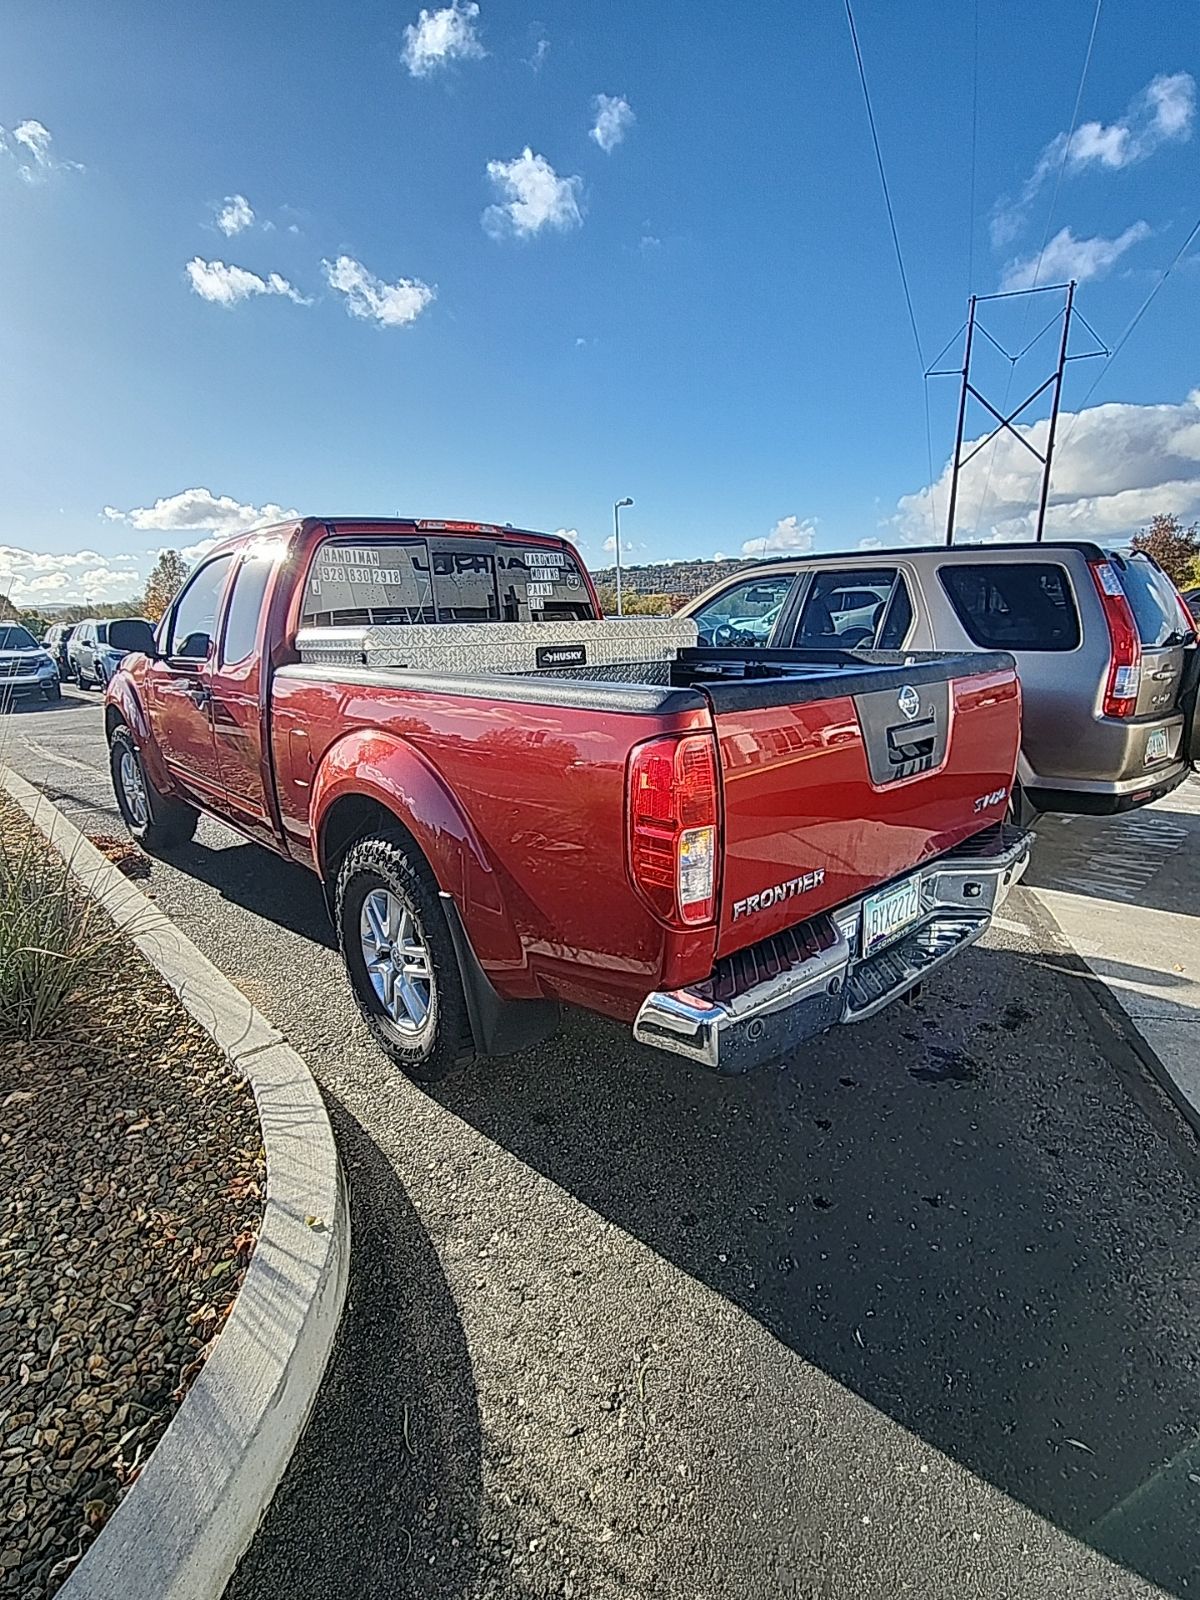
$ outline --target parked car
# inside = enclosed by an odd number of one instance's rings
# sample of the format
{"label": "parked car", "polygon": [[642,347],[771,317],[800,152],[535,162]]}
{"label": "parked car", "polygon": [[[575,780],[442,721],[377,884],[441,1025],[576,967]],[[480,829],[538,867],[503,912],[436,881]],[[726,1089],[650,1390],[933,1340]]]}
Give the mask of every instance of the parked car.
{"label": "parked car", "polygon": [[70,674],[81,687],[104,687],[126,654],[154,649],[154,629],[152,624],[141,617],[109,620],[87,619],[77,624],[67,644],[67,651]]}
{"label": "parked car", "polygon": [[1171,792],[1187,775],[1200,747],[1195,721],[1196,626],[1171,582],[1149,556],[1115,554],[1087,541],[899,549],[776,560],[723,581],[683,609],[697,624],[701,640],[719,646],[755,646],[773,649],[1004,650],[1016,657],[1023,691],[1023,732],[1014,809],[1026,819],[1041,811],[1111,813],[1142,805]]}
{"label": "parked car", "polygon": [[1191,616],[1196,623],[1200,623],[1200,587],[1193,587],[1182,591],[1182,596]]}
{"label": "parked car", "polygon": [[601,619],[593,584],[566,540],[476,523],[310,519],[232,540],[207,555],[162,618],[155,653],[128,658],[109,681],[105,715],[116,799],[131,835],[153,850],[187,840],[203,810],[320,875],[357,1002],[384,1051],[416,1077],[436,1077],[472,1051],[501,1054],[547,1033],[564,1002],[620,1019],[644,1042],[730,1073],[790,1053],[806,1037],[877,1011],[978,936],[1027,860],[1029,837],[1003,823],[1019,740],[1019,687],[1009,654],[929,655],[898,670],[844,655],[837,666],[764,665],[755,650],[730,654],[694,649],[695,627],[670,618]]}
{"label": "parked car", "polygon": [[69,677],[69,666],[67,654],[67,645],[74,630],[74,624],[54,624],[49,627],[41,645],[54,659],[60,679]]}
{"label": "parked car", "polygon": [[7,709],[16,700],[36,695],[48,701],[58,700],[61,695],[59,675],[53,657],[39,643],[32,633],[21,624],[0,624],[0,709]]}

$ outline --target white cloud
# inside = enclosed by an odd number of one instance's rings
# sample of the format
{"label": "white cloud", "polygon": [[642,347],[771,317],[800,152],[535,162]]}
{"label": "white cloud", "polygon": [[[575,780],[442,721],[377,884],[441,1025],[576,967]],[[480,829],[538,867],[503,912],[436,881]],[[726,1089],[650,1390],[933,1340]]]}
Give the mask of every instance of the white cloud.
{"label": "white cloud", "polygon": [[137,570],[117,570],[112,563],[129,561],[125,556],[106,556],[91,550],[63,553],[37,552],[14,546],[0,545],[0,594],[5,594],[18,607],[36,607],[39,603],[76,604],[115,600],[133,596],[142,586],[145,577]]}
{"label": "white cloud", "polygon": [[231,496],[216,496],[203,487],[184,490],[174,495],[157,499],[151,507],[136,507],[123,513],[112,507],[105,507],[102,515],[110,521],[122,520],[139,530],[167,533],[206,531],[225,537],[247,530],[260,524],[268,524],[296,517],[300,514],[272,502],[259,506],[238,502]]}
{"label": "white cloud", "polygon": [[776,553],[806,553],[812,550],[816,529],[815,520],[809,519],[799,520],[795,514],[779,519],[767,536],[748,540],[742,544],[742,556],[757,556]]}
{"label": "white cloud", "polygon": [[[1119,540],[1142,528],[1156,512],[1173,513],[1188,521],[1200,515],[1200,392],[1197,388],[1180,404],[1143,405],[1112,403],[1060,415],[1046,527],[1049,537]],[[1027,450],[1005,432],[964,467],[960,475],[956,540],[964,542],[976,532],[982,540],[1025,539],[1033,536],[1041,468]],[[947,463],[931,496],[929,487],[902,498],[890,525],[903,540],[920,544],[943,539],[951,469]],[[1048,419],[1017,428],[1039,452],[1046,451]],[[964,458],[978,441],[964,441]],[[994,450],[990,480],[987,463]],[[985,486],[989,492],[980,516]]]}
{"label": "white cloud", "polygon": [[509,234],[519,237],[531,237],[545,228],[565,231],[582,223],[582,214],[579,196],[583,181],[578,177],[560,178],[546,159],[526,146],[520,156],[508,162],[493,160],[487,164],[487,174],[503,202],[487,207],[482,216],[483,227],[491,235],[498,238]]}
{"label": "white cloud", "polygon": [[1196,84],[1189,72],[1156,75],[1133,99],[1123,117],[1108,126],[1094,121],[1079,126],[1071,136],[1061,132],[1045,146],[1015,202],[1005,199],[998,203],[992,218],[993,242],[1000,246],[1011,240],[1022,226],[1029,207],[1041,189],[1062,170],[1071,176],[1091,168],[1118,170],[1144,161],[1165,143],[1186,141],[1191,135],[1195,115]]}
{"label": "white cloud", "polygon": [[539,72],[545,61],[550,49],[550,41],[544,35],[537,40],[532,54],[527,63],[535,73]]}
{"label": "white cloud", "polygon": [[400,279],[390,284],[378,278],[351,257],[342,255],[335,262],[323,261],[322,266],[329,286],[346,297],[346,311],[354,317],[374,321],[383,327],[402,327],[413,323],[435,298],[436,289],[416,279]]}
{"label": "white cloud", "polygon": [[724,561],[729,559],[725,553],[721,551],[716,551],[711,558],[715,562]]}
{"label": "white cloud", "polygon": [[555,536],[566,540],[576,546],[580,544],[580,535],[577,529],[572,529],[560,528],[555,531]]}
{"label": "white cloud", "polygon": [[0,149],[18,161],[17,174],[27,185],[35,185],[45,181],[53,173],[59,171],[84,171],[80,163],[58,159],[52,151],[52,135],[45,125],[34,119],[28,119],[15,126],[10,133],[0,127]]}
{"label": "white cloud", "polygon": [[248,228],[254,223],[255,213],[246,198],[241,193],[226,197],[216,216],[216,225],[227,237],[231,237]]}
{"label": "white cloud", "polygon": [[413,77],[425,77],[453,60],[481,59],[486,53],[477,35],[475,23],[480,9],[475,0],[453,0],[450,6],[434,11],[421,9],[417,23],[405,27],[405,43],[401,58]]}
{"label": "white cloud", "polygon": [[1073,279],[1081,283],[1104,276],[1129,249],[1150,235],[1151,229],[1145,221],[1137,221],[1112,240],[1099,236],[1088,239],[1076,239],[1069,226],[1062,229],[1047,244],[1040,258],[1035,254],[1012,260],[1005,267],[1000,282],[1001,292],[1031,288],[1039,284],[1055,284]]}
{"label": "white cloud", "polygon": [[606,153],[610,153],[624,140],[626,134],[636,119],[635,114],[624,97],[599,94],[592,100],[595,119],[588,136]]}
{"label": "white cloud", "polygon": [[865,552],[877,550],[884,548],[884,544],[882,539],[874,536],[868,536],[859,539],[857,546],[857,550]]}
{"label": "white cloud", "polygon": [[246,269],[216,260],[207,262],[197,257],[187,263],[186,269],[193,291],[206,301],[230,307],[252,297],[261,295],[282,296],[301,306],[311,305],[311,300],[305,297],[287,280],[273,271],[265,279]]}

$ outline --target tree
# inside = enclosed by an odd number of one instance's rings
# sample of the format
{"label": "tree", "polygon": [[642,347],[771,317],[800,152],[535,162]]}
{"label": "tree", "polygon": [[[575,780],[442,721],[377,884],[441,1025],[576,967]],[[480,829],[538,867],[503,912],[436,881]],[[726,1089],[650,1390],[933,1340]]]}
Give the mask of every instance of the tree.
{"label": "tree", "polygon": [[159,621],[175,595],[182,586],[189,572],[188,564],[178,552],[173,550],[162,550],[149,576],[141,605],[142,614],[153,623]]}
{"label": "tree", "polygon": [[0,622],[15,622],[19,620],[19,610],[6,595],[0,594]]}
{"label": "tree", "polygon": [[1180,588],[1187,587],[1197,559],[1200,555],[1200,525],[1194,523],[1186,529],[1175,514],[1159,514],[1153,517],[1148,529],[1132,538],[1132,549],[1150,555]]}

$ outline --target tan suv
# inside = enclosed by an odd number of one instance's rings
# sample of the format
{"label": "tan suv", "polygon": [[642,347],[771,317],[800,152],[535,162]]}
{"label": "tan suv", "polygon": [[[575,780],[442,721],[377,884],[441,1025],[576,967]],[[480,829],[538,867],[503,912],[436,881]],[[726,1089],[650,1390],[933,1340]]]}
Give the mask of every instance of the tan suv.
{"label": "tan suv", "polygon": [[1196,699],[1200,663],[1195,624],[1169,577],[1147,556],[1118,554],[1084,542],[895,549],[772,561],[723,581],[687,606],[705,646],[772,649],[921,651],[1004,650],[1015,656],[1023,687],[1023,734],[1015,802],[1018,810],[1100,813],[1123,811],[1164,796],[1184,780],[1200,752]]}

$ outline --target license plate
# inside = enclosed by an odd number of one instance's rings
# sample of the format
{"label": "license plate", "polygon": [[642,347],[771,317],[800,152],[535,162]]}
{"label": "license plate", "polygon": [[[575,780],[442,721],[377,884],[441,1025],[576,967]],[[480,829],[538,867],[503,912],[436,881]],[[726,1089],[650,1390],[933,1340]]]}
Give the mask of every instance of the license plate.
{"label": "license plate", "polygon": [[921,915],[920,877],[913,877],[889,889],[865,898],[863,904],[863,956],[868,956],[894,940]]}
{"label": "license plate", "polygon": [[1145,764],[1150,764],[1156,761],[1167,759],[1169,754],[1168,733],[1167,729],[1153,730],[1149,735],[1147,740],[1144,759]]}

